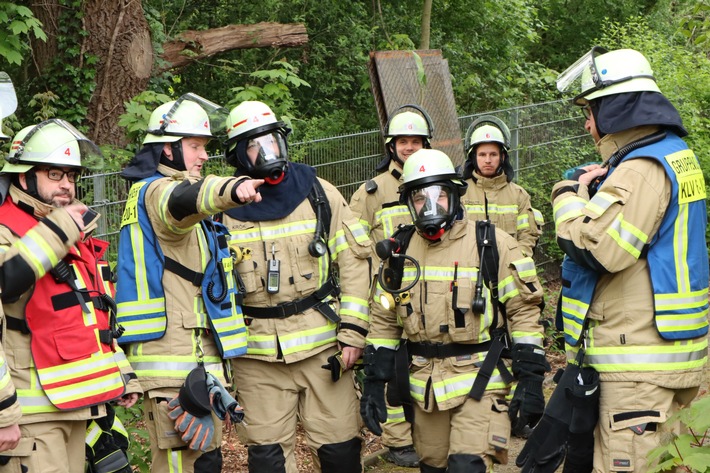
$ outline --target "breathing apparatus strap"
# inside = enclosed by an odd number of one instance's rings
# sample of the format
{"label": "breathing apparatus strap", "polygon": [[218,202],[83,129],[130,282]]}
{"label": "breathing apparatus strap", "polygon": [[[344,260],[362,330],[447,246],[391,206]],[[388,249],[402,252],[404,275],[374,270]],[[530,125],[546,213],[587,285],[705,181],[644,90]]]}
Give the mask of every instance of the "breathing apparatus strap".
{"label": "breathing apparatus strap", "polygon": [[[498,292],[498,279],[499,257],[495,236],[495,226],[489,221],[476,221],[476,238],[480,262],[479,273],[475,290],[475,297],[482,297],[483,282],[485,282],[489,289],[493,314],[490,333],[492,342],[491,346],[476,377],[468,396],[480,402],[495,368],[497,367],[500,375],[506,383],[512,382],[514,378],[504,363],[502,358],[508,358],[511,343],[507,328],[507,320],[504,307],[499,305]],[[503,326],[498,328],[498,322],[499,308],[503,318]]]}

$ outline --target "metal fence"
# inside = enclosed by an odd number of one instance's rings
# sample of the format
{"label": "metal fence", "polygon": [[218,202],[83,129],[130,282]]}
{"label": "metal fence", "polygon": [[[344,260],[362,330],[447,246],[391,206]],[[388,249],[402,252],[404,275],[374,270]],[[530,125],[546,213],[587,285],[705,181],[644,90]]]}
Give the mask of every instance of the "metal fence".
{"label": "metal fence", "polygon": [[[552,185],[560,179],[562,170],[593,159],[594,149],[588,136],[584,131],[582,115],[573,107],[562,101],[555,101],[459,117],[462,138],[470,123],[482,114],[494,115],[508,124],[512,134],[510,155],[517,174],[516,181],[530,192],[534,206],[542,212],[546,221],[543,234],[534,257],[543,272],[555,278],[559,253],[556,247],[549,195]],[[348,201],[358,187],[375,174],[375,167],[382,157],[383,145],[379,129],[366,132],[331,137],[305,142],[290,143],[290,151],[293,159],[315,167],[319,176],[334,184]],[[112,252],[116,252],[122,213],[128,191],[127,183],[116,172],[86,176],[81,182],[80,198],[104,216],[95,236],[111,241]],[[207,164],[204,172],[225,175],[231,174],[232,170],[220,157],[213,157]]]}

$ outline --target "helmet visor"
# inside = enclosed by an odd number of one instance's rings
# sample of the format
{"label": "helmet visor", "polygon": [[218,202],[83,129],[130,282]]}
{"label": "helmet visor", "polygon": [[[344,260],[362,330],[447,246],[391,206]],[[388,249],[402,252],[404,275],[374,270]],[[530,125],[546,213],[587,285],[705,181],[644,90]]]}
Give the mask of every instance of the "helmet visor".
{"label": "helmet visor", "polygon": [[420,224],[429,222],[435,226],[439,226],[443,222],[447,221],[449,217],[453,212],[454,200],[452,197],[453,188],[438,183],[418,188],[409,191],[407,197],[407,204],[411,215],[415,223]]}
{"label": "helmet visor", "polygon": [[[207,114],[209,121],[211,137],[216,138],[221,141],[226,140],[226,125],[229,112],[227,109],[196,94],[192,93],[187,93],[178,98],[168,112],[166,113],[158,130],[148,130],[148,133],[160,136],[173,134],[166,130],[167,126],[171,123],[171,118],[173,118],[182,104],[187,101],[193,102],[200,106]],[[179,136],[183,136],[182,132]]]}
{"label": "helmet visor", "polygon": [[256,169],[263,167],[274,161],[284,161],[288,159],[286,142],[285,138],[282,134],[276,131],[248,139],[246,147],[246,153],[247,157]]}

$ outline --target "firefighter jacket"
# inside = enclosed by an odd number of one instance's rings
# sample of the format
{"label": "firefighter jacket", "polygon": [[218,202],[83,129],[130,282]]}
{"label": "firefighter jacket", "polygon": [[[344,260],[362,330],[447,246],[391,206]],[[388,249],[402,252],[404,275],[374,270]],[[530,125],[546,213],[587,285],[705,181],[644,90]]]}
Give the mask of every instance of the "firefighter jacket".
{"label": "firefighter jacket", "polygon": [[118,278],[121,282],[120,290],[117,294],[118,321],[125,330],[122,343],[151,341],[163,337],[168,326],[162,277],[165,270],[178,274],[202,288],[203,300],[211,329],[223,358],[232,358],[246,353],[246,331],[240,305],[240,297],[233,269],[233,260],[227,243],[228,231],[223,225],[210,219],[200,220],[201,233],[204,237],[207,261],[204,272],[196,274],[177,261],[166,258],[156,240],[145,204],[145,193],[151,182],[164,177],[158,173],[136,183],[131,188],[124,211],[121,226],[119,251],[122,255],[118,269]]}
{"label": "firefighter jacket", "polygon": [[[351,212],[343,197],[336,188],[325,180],[319,179],[324,190],[331,210],[330,230],[327,242],[328,250],[324,256],[314,257],[309,254],[308,247],[313,239],[317,221],[315,211],[306,197],[287,217],[265,221],[240,221],[225,214],[224,223],[231,231],[231,244],[251,251],[251,259],[245,259],[236,266],[246,289],[244,300],[244,312],[247,323],[248,339],[247,357],[269,362],[282,361],[290,363],[306,359],[340,342],[353,347],[363,348],[369,322],[368,296],[370,267],[371,243],[365,230]],[[269,260],[278,260],[278,288],[274,287],[275,273],[269,270]],[[339,282],[339,293],[328,290],[333,282]],[[260,316],[251,318],[249,307],[255,308]],[[303,302],[315,299],[319,301],[316,306]]]}
{"label": "firefighter jacket", "polygon": [[[10,292],[21,293],[37,279],[42,277],[51,268],[50,261],[62,259],[70,247],[80,238],[80,231],[70,216],[63,209],[56,209],[42,220],[23,237],[10,245],[0,247],[0,292],[5,292],[6,286]],[[19,421],[21,414],[20,406],[14,384],[11,378],[10,370],[4,350],[0,347],[0,429],[12,425]],[[4,332],[4,314],[0,305],[0,316],[3,320],[3,334]],[[30,278],[24,281],[19,280],[23,277]]]}
{"label": "firefighter jacket", "polygon": [[379,174],[359,187],[352,197],[350,203],[351,210],[354,215],[367,230],[373,242],[378,242],[391,236],[400,224],[410,224],[412,219],[407,206],[399,202],[398,188],[402,182],[401,175],[402,169],[395,161],[391,159],[388,171]]}
{"label": "firefighter jacket", "polygon": [[[708,261],[704,236],[706,224],[705,191],[702,175],[694,155],[677,136],[669,132],[663,140],[636,150],[614,168],[590,200],[588,187],[575,181],[562,181],[554,186],[552,194],[558,242],[567,255],[582,269],[595,271],[598,278],[587,306],[568,295],[562,302],[566,312],[576,310],[580,322],[586,313],[588,327],[584,335],[587,348],[585,361],[599,372],[602,380],[646,382],[671,389],[682,389],[699,385],[703,368],[707,361]],[[631,143],[654,136],[659,129],[647,126],[605,136],[597,145],[605,162],[616,151]],[[576,348],[568,344],[568,360],[574,357]],[[569,324],[565,335],[572,334]]]}
{"label": "firefighter jacket", "polygon": [[491,178],[484,177],[474,172],[472,178],[467,180],[468,188],[461,200],[471,220],[490,220],[496,227],[506,232],[517,240],[523,253],[528,256],[532,256],[533,251],[542,232],[543,218],[540,211],[532,208],[530,197],[526,190],[514,183],[507,181],[507,177],[504,173]]}
{"label": "firefighter jacket", "polygon": [[[108,263],[102,258],[108,243],[86,236],[96,227],[97,217],[87,225],[81,239],[76,238],[77,227],[71,218],[53,229],[59,237],[43,241],[37,240],[38,225],[48,224],[52,207],[33,198],[12,185],[9,197],[0,208],[0,244],[8,247],[18,240],[35,239],[33,268],[20,266],[18,278],[31,284],[21,287],[6,284],[3,299],[5,312],[4,343],[8,356],[8,364],[22,410],[21,424],[58,420],[79,420],[105,415],[104,403],[130,392],[142,392],[124,355],[114,340],[106,338],[110,330],[109,315],[113,292]],[[66,263],[65,277],[46,274],[38,275]],[[61,261],[58,256],[67,253]]]}
{"label": "firefighter jacket", "polygon": [[[140,193],[158,246],[164,257],[180,263],[181,269],[176,271],[164,270],[161,278],[167,319],[163,337],[154,340],[130,343],[125,347],[127,356],[146,391],[162,389],[168,392],[182,386],[189,372],[203,362],[206,370],[224,381],[222,358],[212,333],[204,301],[199,275],[204,273],[211,255],[201,221],[216,213],[239,205],[236,190],[242,179],[210,175],[203,178],[189,176],[187,171],[176,171],[162,164],[156,169],[163,177],[149,182],[144,192],[128,193],[137,198]],[[134,266],[137,270],[158,262],[140,261],[142,248],[135,248],[130,252],[118,254],[119,274],[124,266]],[[124,213],[123,222],[131,220],[126,214],[138,209],[134,204],[130,209],[127,201],[127,209]],[[119,279],[116,291],[121,295],[123,281]],[[133,243],[139,245],[143,238],[134,238]],[[186,278],[184,274],[192,274],[198,278]],[[143,289],[148,293],[147,281]],[[142,186],[140,181],[133,186]],[[161,394],[156,391],[151,396]],[[134,281],[142,280],[137,276]]]}
{"label": "firefighter jacket", "polygon": [[[413,356],[410,369],[409,385],[411,398],[425,411],[433,410],[432,398],[440,410],[452,409],[462,404],[467,398],[486,353],[475,346],[486,347],[492,339],[492,331],[506,327],[513,344],[522,343],[543,346],[543,333],[539,320],[543,294],[532,258],[523,255],[514,239],[501,230],[494,229],[499,259],[497,271],[498,283],[498,299],[505,309],[494,312],[490,289],[484,284],[485,310],[483,314],[474,314],[472,306],[480,265],[476,235],[476,223],[465,219],[456,221],[438,242],[432,242],[414,233],[405,252],[419,263],[421,274],[419,280],[411,290],[409,303],[399,303],[394,311],[385,310],[380,303],[373,304],[371,325],[367,340],[376,348],[397,349],[403,337],[410,342],[462,348],[470,346],[470,352],[448,357],[435,357]],[[485,390],[503,392],[508,386],[496,367]],[[405,261],[402,286],[410,284],[416,278],[416,267],[409,261]]]}

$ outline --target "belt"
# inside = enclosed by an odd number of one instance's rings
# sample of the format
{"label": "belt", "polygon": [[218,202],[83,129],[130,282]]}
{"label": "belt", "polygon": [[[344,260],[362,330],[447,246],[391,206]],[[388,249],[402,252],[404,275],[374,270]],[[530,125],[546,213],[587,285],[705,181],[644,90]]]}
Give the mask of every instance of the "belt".
{"label": "belt", "polygon": [[409,355],[416,356],[421,356],[427,358],[445,358],[459,356],[488,351],[491,346],[491,341],[475,344],[466,344],[452,343],[448,344],[438,343],[412,342],[407,340],[407,350]]}
{"label": "belt", "polygon": [[322,302],[326,297],[332,294],[337,294],[337,286],[330,278],[326,283],[313,293],[305,298],[268,307],[243,306],[242,310],[245,316],[256,318],[286,318],[303,312],[314,307],[326,317],[333,322],[338,322],[341,320],[328,304]]}

